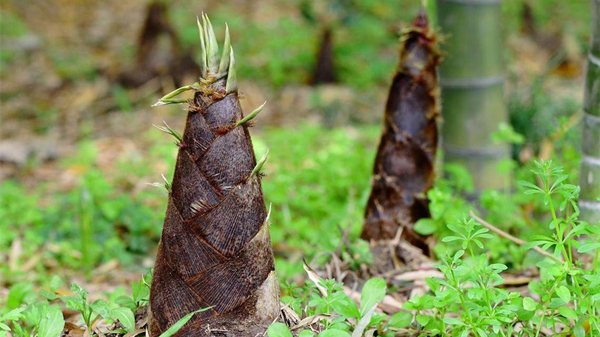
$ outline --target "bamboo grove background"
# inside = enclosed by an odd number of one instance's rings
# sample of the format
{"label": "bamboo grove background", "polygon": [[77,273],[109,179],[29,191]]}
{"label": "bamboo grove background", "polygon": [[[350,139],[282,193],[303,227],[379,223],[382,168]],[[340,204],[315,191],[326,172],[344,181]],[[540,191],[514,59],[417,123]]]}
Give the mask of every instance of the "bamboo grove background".
{"label": "bamboo grove background", "polygon": [[[224,41],[226,22],[235,54],[239,98],[228,111],[235,116],[220,128],[209,127],[211,133],[230,132],[231,123],[268,102],[248,125],[237,125],[234,132],[253,139],[243,142],[244,159],[229,174],[243,180],[269,148],[269,161],[260,169],[260,183],[255,194],[266,204],[252,224],[258,232],[264,227],[268,209],[273,259],[261,267],[260,274],[244,296],[251,297],[250,289],[270,280],[274,268],[280,281],[303,282],[302,258],[311,259],[325,251],[339,252],[343,241],[356,269],[369,263],[368,246],[360,240],[365,220],[377,212],[371,180],[380,142],[407,133],[391,126],[382,134],[382,117],[393,110],[390,88],[399,72],[399,43],[419,10],[421,2],[404,0],[326,1],[295,0],[173,1],[111,0],[100,2],[71,0],[27,1],[5,0],[0,5],[0,232],[0,303],[9,307],[26,300],[8,293],[50,287],[54,275],[83,285],[97,298],[118,293],[154,265],[166,210],[175,211],[164,191],[163,174],[177,196],[186,197],[181,164],[176,164],[181,142],[150,127],[154,124],[167,131],[177,129],[184,141],[197,134],[185,131],[192,121],[186,121],[187,111],[177,104],[151,109],[157,98],[196,81],[206,67],[198,42],[196,15],[210,13],[217,41]],[[438,35],[432,65],[442,60],[436,78],[432,72],[408,72],[428,82],[427,92],[436,99],[426,108],[428,124],[439,114],[440,145],[435,155],[435,142],[418,140],[429,165],[426,171],[414,173],[426,182],[397,205],[409,212],[427,203],[433,220],[418,222],[422,214],[416,211],[410,223],[415,232],[404,233],[430,254],[444,254],[449,246],[430,240],[450,217],[465,209],[461,195],[481,208],[505,230],[518,236],[535,232],[546,219],[539,211],[540,203],[525,196],[515,180],[534,180],[530,172],[535,160],[553,160],[569,173],[569,183],[581,185],[580,209],[587,222],[597,221],[600,186],[600,61],[600,24],[598,0],[559,1],[555,0],[432,0],[425,2],[431,26]],[[517,269],[531,264],[520,250],[498,239],[490,255]],[[205,90],[199,100],[205,103],[213,92]],[[207,205],[199,204],[188,212],[202,211]],[[214,312],[205,312],[195,319],[207,318]],[[242,181],[225,183],[225,189]],[[171,324],[176,318],[162,317]]]}

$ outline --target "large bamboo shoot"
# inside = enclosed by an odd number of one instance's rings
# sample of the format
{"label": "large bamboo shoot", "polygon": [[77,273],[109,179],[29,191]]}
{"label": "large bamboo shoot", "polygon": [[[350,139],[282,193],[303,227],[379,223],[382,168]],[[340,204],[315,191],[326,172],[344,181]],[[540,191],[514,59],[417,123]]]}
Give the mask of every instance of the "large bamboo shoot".
{"label": "large bamboo shoot", "polygon": [[[185,315],[203,308],[211,308],[197,314],[178,332],[177,336],[225,336],[252,337],[264,334],[268,326],[279,314],[278,286],[274,274],[274,264],[259,171],[264,161],[256,162],[248,129],[248,121],[257,114],[260,108],[244,117],[239,104],[233,50],[226,30],[224,50],[220,59],[214,31],[207,17],[202,17],[203,24],[199,24],[202,49],[202,74],[200,80],[192,85],[181,88],[162,98],[156,105],[175,104],[185,102],[190,104],[185,130],[182,137],[167,126],[166,131],[177,137],[179,148],[173,183],[168,185],[169,199],[162,236],[157,255],[150,297],[151,317],[149,323],[151,337],[157,337]],[[188,101],[175,98],[180,92],[195,91],[193,100]]]}

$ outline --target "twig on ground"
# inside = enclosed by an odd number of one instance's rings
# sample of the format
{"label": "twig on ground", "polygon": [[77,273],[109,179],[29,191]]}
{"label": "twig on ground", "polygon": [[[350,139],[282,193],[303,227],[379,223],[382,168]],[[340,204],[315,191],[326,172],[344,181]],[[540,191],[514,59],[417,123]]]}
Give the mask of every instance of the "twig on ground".
{"label": "twig on ground", "polygon": [[[522,246],[528,244],[527,242],[521,239],[515,237],[507,233],[487,222],[483,219],[475,215],[474,211],[470,211],[470,216],[480,224],[498,235],[515,243]],[[553,259],[564,264],[564,260],[536,246],[536,247],[531,248],[535,251],[545,256]]]}

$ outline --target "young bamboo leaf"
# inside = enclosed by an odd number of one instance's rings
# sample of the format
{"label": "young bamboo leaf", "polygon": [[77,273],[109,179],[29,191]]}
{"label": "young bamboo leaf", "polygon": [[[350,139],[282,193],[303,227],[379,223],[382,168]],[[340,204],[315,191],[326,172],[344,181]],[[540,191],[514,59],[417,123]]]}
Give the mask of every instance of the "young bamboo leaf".
{"label": "young bamboo leaf", "polygon": [[230,48],[229,67],[227,80],[226,85],[226,93],[228,94],[233,92],[237,92],[238,87],[237,86],[237,77],[235,67],[235,61],[233,49],[231,46]]}
{"label": "young bamboo leaf", "polygon": [[207,50],[204,36],[204,32],[203,27],[200,21],[199,17],[197,17],[197,24],[199,32],[200,41],[201,47],[201,62],[200,66],[201,70],[201,77],[205,77],[206,73],[208,69],[207,60]]}
{"label": "young bamboo leaf", "polygon": [[207,40],[207,60],[208,70],[212,73],[217,74],[219,65],[218,44],[212,25],[209,18],[207,14],[204,14],[206,20],[205,22],[206,26],[205,28]]}
{"label": "young bamboo leaf", "polygon": [[267,102],[265,101],[262,105],[257,108],[242,119],[238,121],[235,125],[235,127],[246,124],[248,122],[255,118],[263,109]]}
{"label": "young bamboo leaf", "polygon": [[165,121],[162,122],[166,125],[165,126],[153,125],[154,127],[163,132],[167,134],[171,135],[176,138],[179,143],[183,142],[182,141],[182,135],[180,134],[169,126]]}
{"label": "young bamboo leaf", "polygon": [[206,14],[202,11],[202,33],[206,49],[206,55],[207,73],[209,70],[209,64],[210,44],[208,35],[207,26]]}
{"label": "young bamboo leaf", "polygon": [[161,174],[162,180],[163,178],[163,183],[158,182],[152,183],[147,183],[148,185],[156,187],[163,188],[169,193],[171,190],[171,185],[170,183],[163,174]]}
{"label": "young bamboo leaf", "polygon": [[229,51],[231,47],[230,36],[229,29],[227,23],[226,24],[224,43],[223,50],[220,62],[218,74],[219,74],[219,77],[223,76],[228,72],[229,64]]}
{"label": "young bamboo leaf", "polygon": [[166,99],[158,102],[151,106],[152,107],[158,107],[166,105],[174,104],[178,104],[187,103],[190,101],[186,99]]}
{"label": "young bamboo leaf", "polygon": [[158,100],[159,101],[150,107],[156,107],[171,104],[185,103],[189,100],[185,99],[174,99],[174,96],[175,97],[182,93],[186,91],[192,90],[197,84],[196,83],[193,85],[185,86],[177,89],[169,93]]}
{"label": "young bamboo leaf", "polygon": [[266,152],[256,165],[254,169],[252,171],[250,175],[250,177],[257,175],[261,170],[264,164],[267,160],[269,152],[269,150],[268,148]]}

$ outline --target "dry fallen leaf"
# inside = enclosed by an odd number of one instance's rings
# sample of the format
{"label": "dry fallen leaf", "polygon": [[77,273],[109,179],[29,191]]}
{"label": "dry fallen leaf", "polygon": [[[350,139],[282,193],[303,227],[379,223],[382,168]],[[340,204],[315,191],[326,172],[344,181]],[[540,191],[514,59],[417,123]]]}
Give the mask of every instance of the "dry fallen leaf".
{"label": "dry fallen leaf", "polygon": [[309,278],[316,286],[320,292],[323,297],[327,297],[327,290],[321,285],[320,284],[320,279],[316,272],[307,264],[305,260],[303,260],[303,267],[304,269],[307,273]]}

